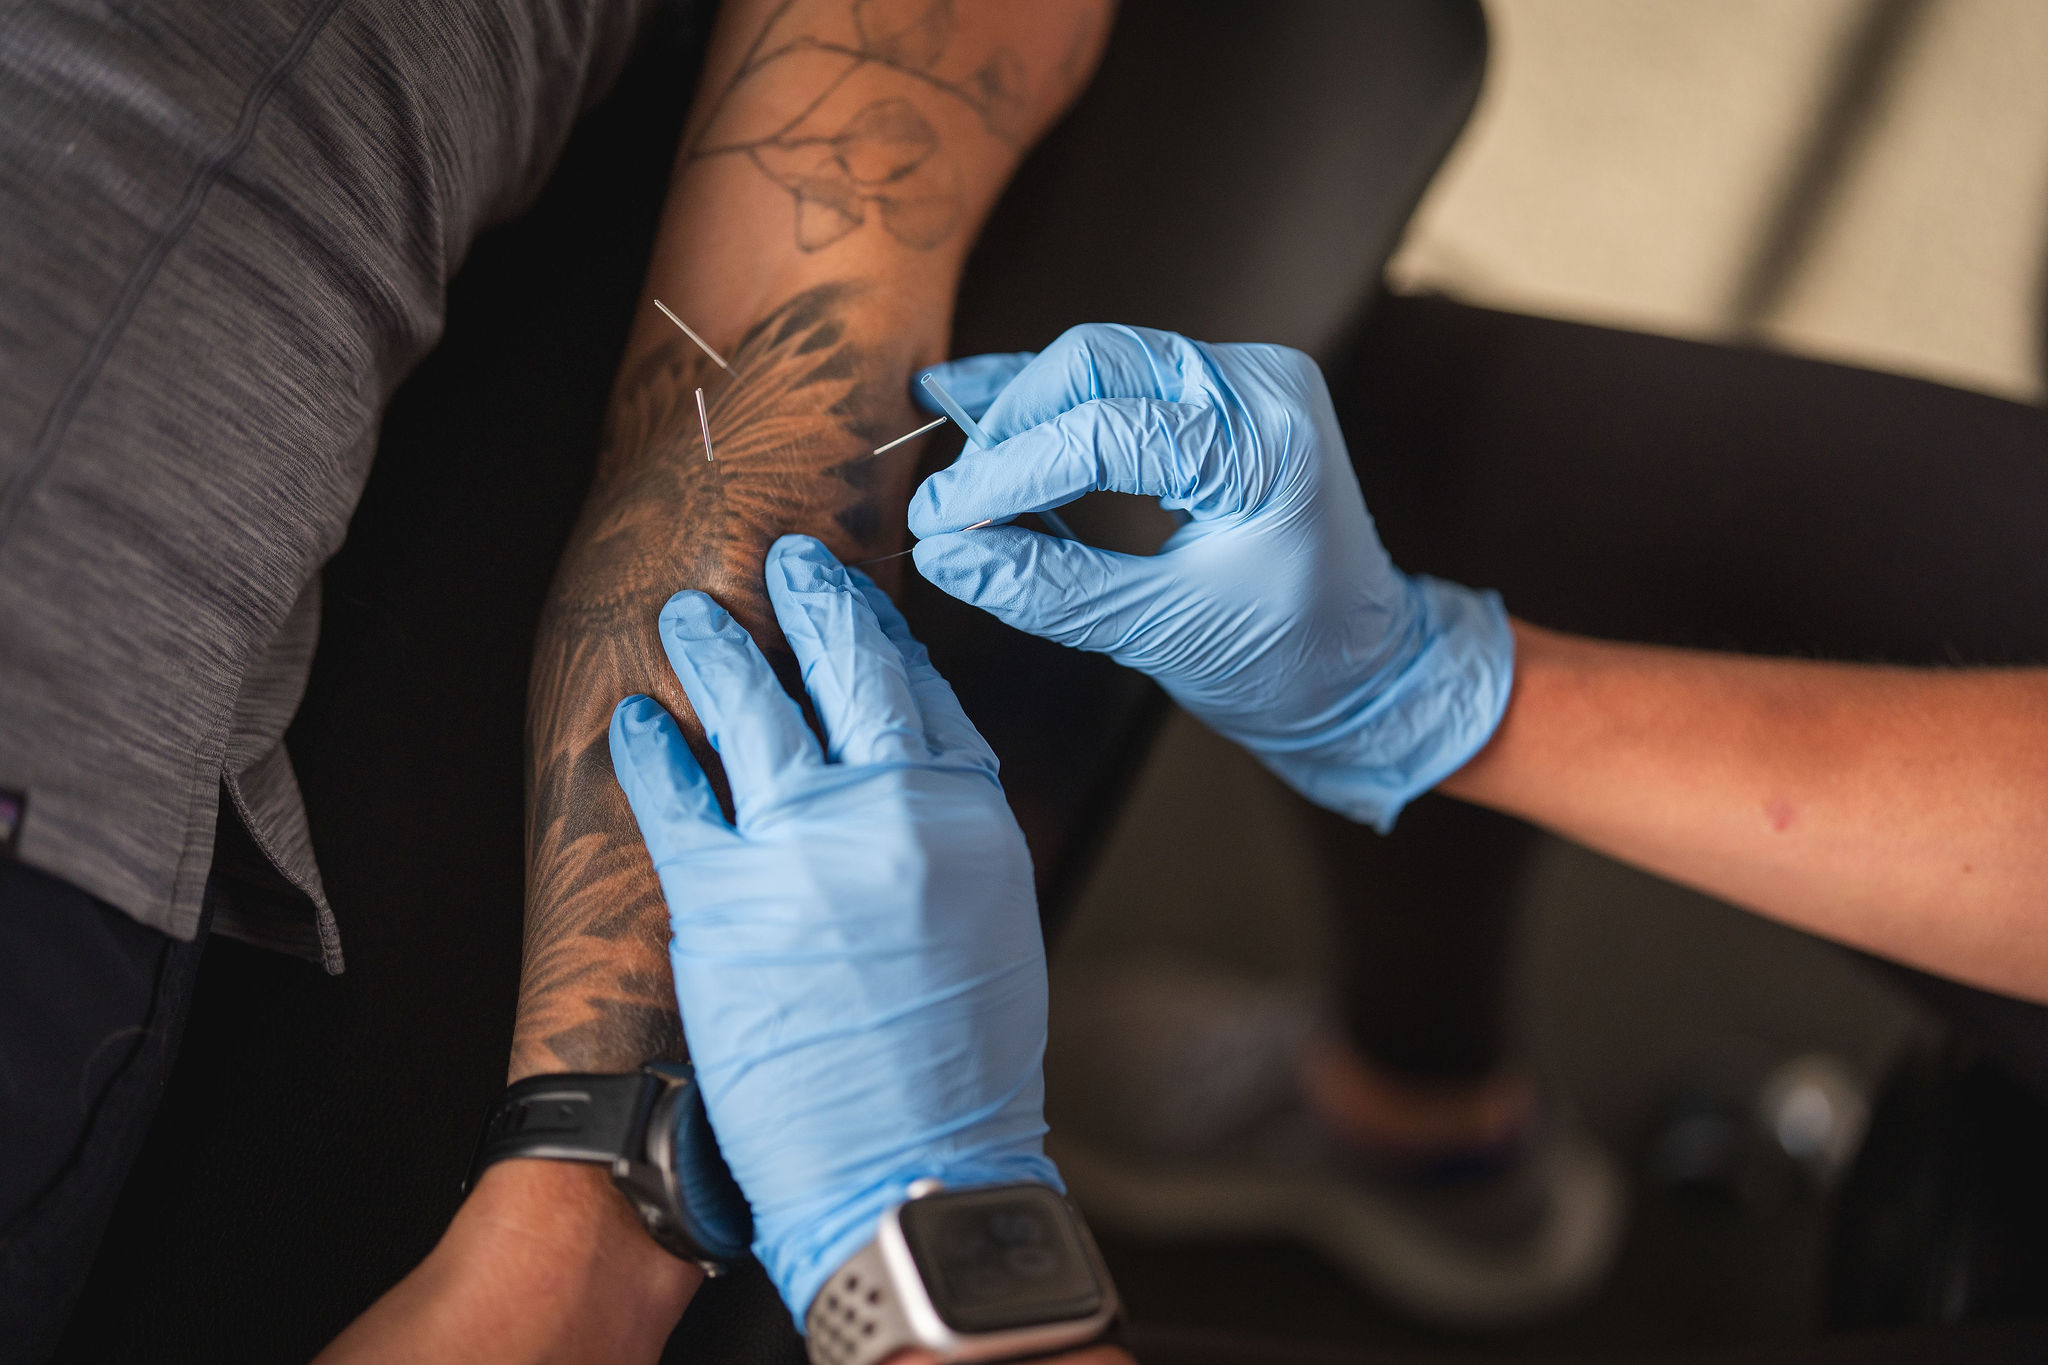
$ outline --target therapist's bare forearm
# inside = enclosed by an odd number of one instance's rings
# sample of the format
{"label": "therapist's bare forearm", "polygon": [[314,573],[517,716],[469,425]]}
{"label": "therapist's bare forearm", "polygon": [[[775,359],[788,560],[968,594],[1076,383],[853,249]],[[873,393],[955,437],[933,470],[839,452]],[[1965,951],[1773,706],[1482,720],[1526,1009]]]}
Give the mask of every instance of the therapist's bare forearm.
{"label": "therapist's bare forearm", "polygon": [[432,1254],[322,1352],[320,1365],[401,1360],[503,1364],[655,1361],[702,1278],[701,1272],[655,1245],[599,1167],[541,1160],[512,1160],[493,1166],[479,1182]]}
{"label": "therapist's bare forearm", "polygon": [[1739,657],[1590,641],[1517,624],[1516,689],[1494,740],[1441,790],[1533,821],[1586,845],[1794,925],[1946,976],[2037,1000],[2048,1000],[2048,670],[1920,670]]}
{"label": "therapist's bare forearm", "polygon": [[[683,587],[709,591],[786,667],[760,575],[765,548],[783,532],[813,533],[850,561],[898,548],[916,446],[870,460],[868,451],[919,422],[906,391],[913,368],[944,356],[958,273],[978,226],[1029,144],[1082,87],[1107,30],[1106,0],[880,2],[876,0],[738,0],[723,7],[673,183],[641,310],[615,390],[597,480],[559,568],[537,642],[528,704],[528,890],[524,967],[510,1072],[623,1069],[682,1050],[666,956],[667,922],[657,882],[610,769],[605,725],[620,697],[644,691],[676,714],[716,777],[717,768],[659,646],[655,621],[663,601]],[[658,297],[702,335],[739,374],[733,379],[651,306]],[[706,460],[694,397],[704,389],[716,460]]]}

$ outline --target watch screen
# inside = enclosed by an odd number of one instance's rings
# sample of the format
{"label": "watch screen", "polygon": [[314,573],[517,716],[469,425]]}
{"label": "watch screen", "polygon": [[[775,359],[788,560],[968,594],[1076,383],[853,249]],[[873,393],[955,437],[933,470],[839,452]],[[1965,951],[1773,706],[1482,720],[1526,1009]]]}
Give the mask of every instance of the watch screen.
{"label": "watch screen", "polygon": [[898,1216],[906,1240],[935,1309],[950,1329],[964,1333],[984,1333],[1084,1317],[1101,1310],[1103,1294],[1080,1241],[1072,1212],[1058,1194],[1044,1186],[1020,1185],[934,1195],[905,1204]]}

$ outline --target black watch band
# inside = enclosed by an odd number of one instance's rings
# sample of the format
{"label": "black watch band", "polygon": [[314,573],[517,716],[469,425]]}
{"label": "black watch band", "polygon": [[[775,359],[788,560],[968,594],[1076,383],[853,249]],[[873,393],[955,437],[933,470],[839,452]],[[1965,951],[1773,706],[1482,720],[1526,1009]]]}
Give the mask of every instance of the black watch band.
{"label": "black watch band", "polygon": [[489,1110],[464,1184],[467,1191],[495,1161],[516,1157],[574,1161],[605,1165],[656,1241],[671,1252],[717,1273],[746,1256],[752,1232],[750,1210],[719,1153],[688,1063],[651,1063],[636,1072],[619,1074],[563,1073],[530,1076],[510,1085]]}

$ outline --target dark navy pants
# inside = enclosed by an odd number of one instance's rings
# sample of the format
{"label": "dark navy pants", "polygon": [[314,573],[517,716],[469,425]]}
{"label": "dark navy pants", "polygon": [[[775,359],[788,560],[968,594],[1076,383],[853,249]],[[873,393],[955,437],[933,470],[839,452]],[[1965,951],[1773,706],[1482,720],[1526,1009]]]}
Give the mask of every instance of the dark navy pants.
{"label": "dark navy pants", "polygon": [[144,1142],[181,1038],[203,939],[185,943],[139,923],[72,886],[12,861],[0,861],[0,1360],[37,1359],[52,1346],[83,1280],[131,1163]]}

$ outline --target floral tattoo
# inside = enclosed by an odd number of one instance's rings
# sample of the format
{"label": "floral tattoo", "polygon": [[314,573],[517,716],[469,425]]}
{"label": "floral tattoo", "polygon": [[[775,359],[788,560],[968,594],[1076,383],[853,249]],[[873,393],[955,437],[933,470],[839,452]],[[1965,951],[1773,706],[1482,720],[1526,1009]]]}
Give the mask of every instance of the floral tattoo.
{"label": "floral tattoo", "polygon": [[[958,167],[919,101],[948,99],[976,114],[989,135],[1018,146],[1027,107],[1023,63],[1010,48],[999,46],[971,67],[956,54],[953,0],[853,0],[843,30],[808,9],[800,22],[793,14],[796,0],[787,0],[768,17],[689,150],[690,160],[740,155],[790,195],[794,205],[796,245],[805,253],[824,249],[873,220],[900,243],[927,251],[953,235],[961,220],[963,200]],[[864,70],[893,73],[903,92],[876,97],[849,112],[833,98],[851,77]],[[756,92],[782,87],[794,68],[814,77],[815,94],[795,112]]]}

